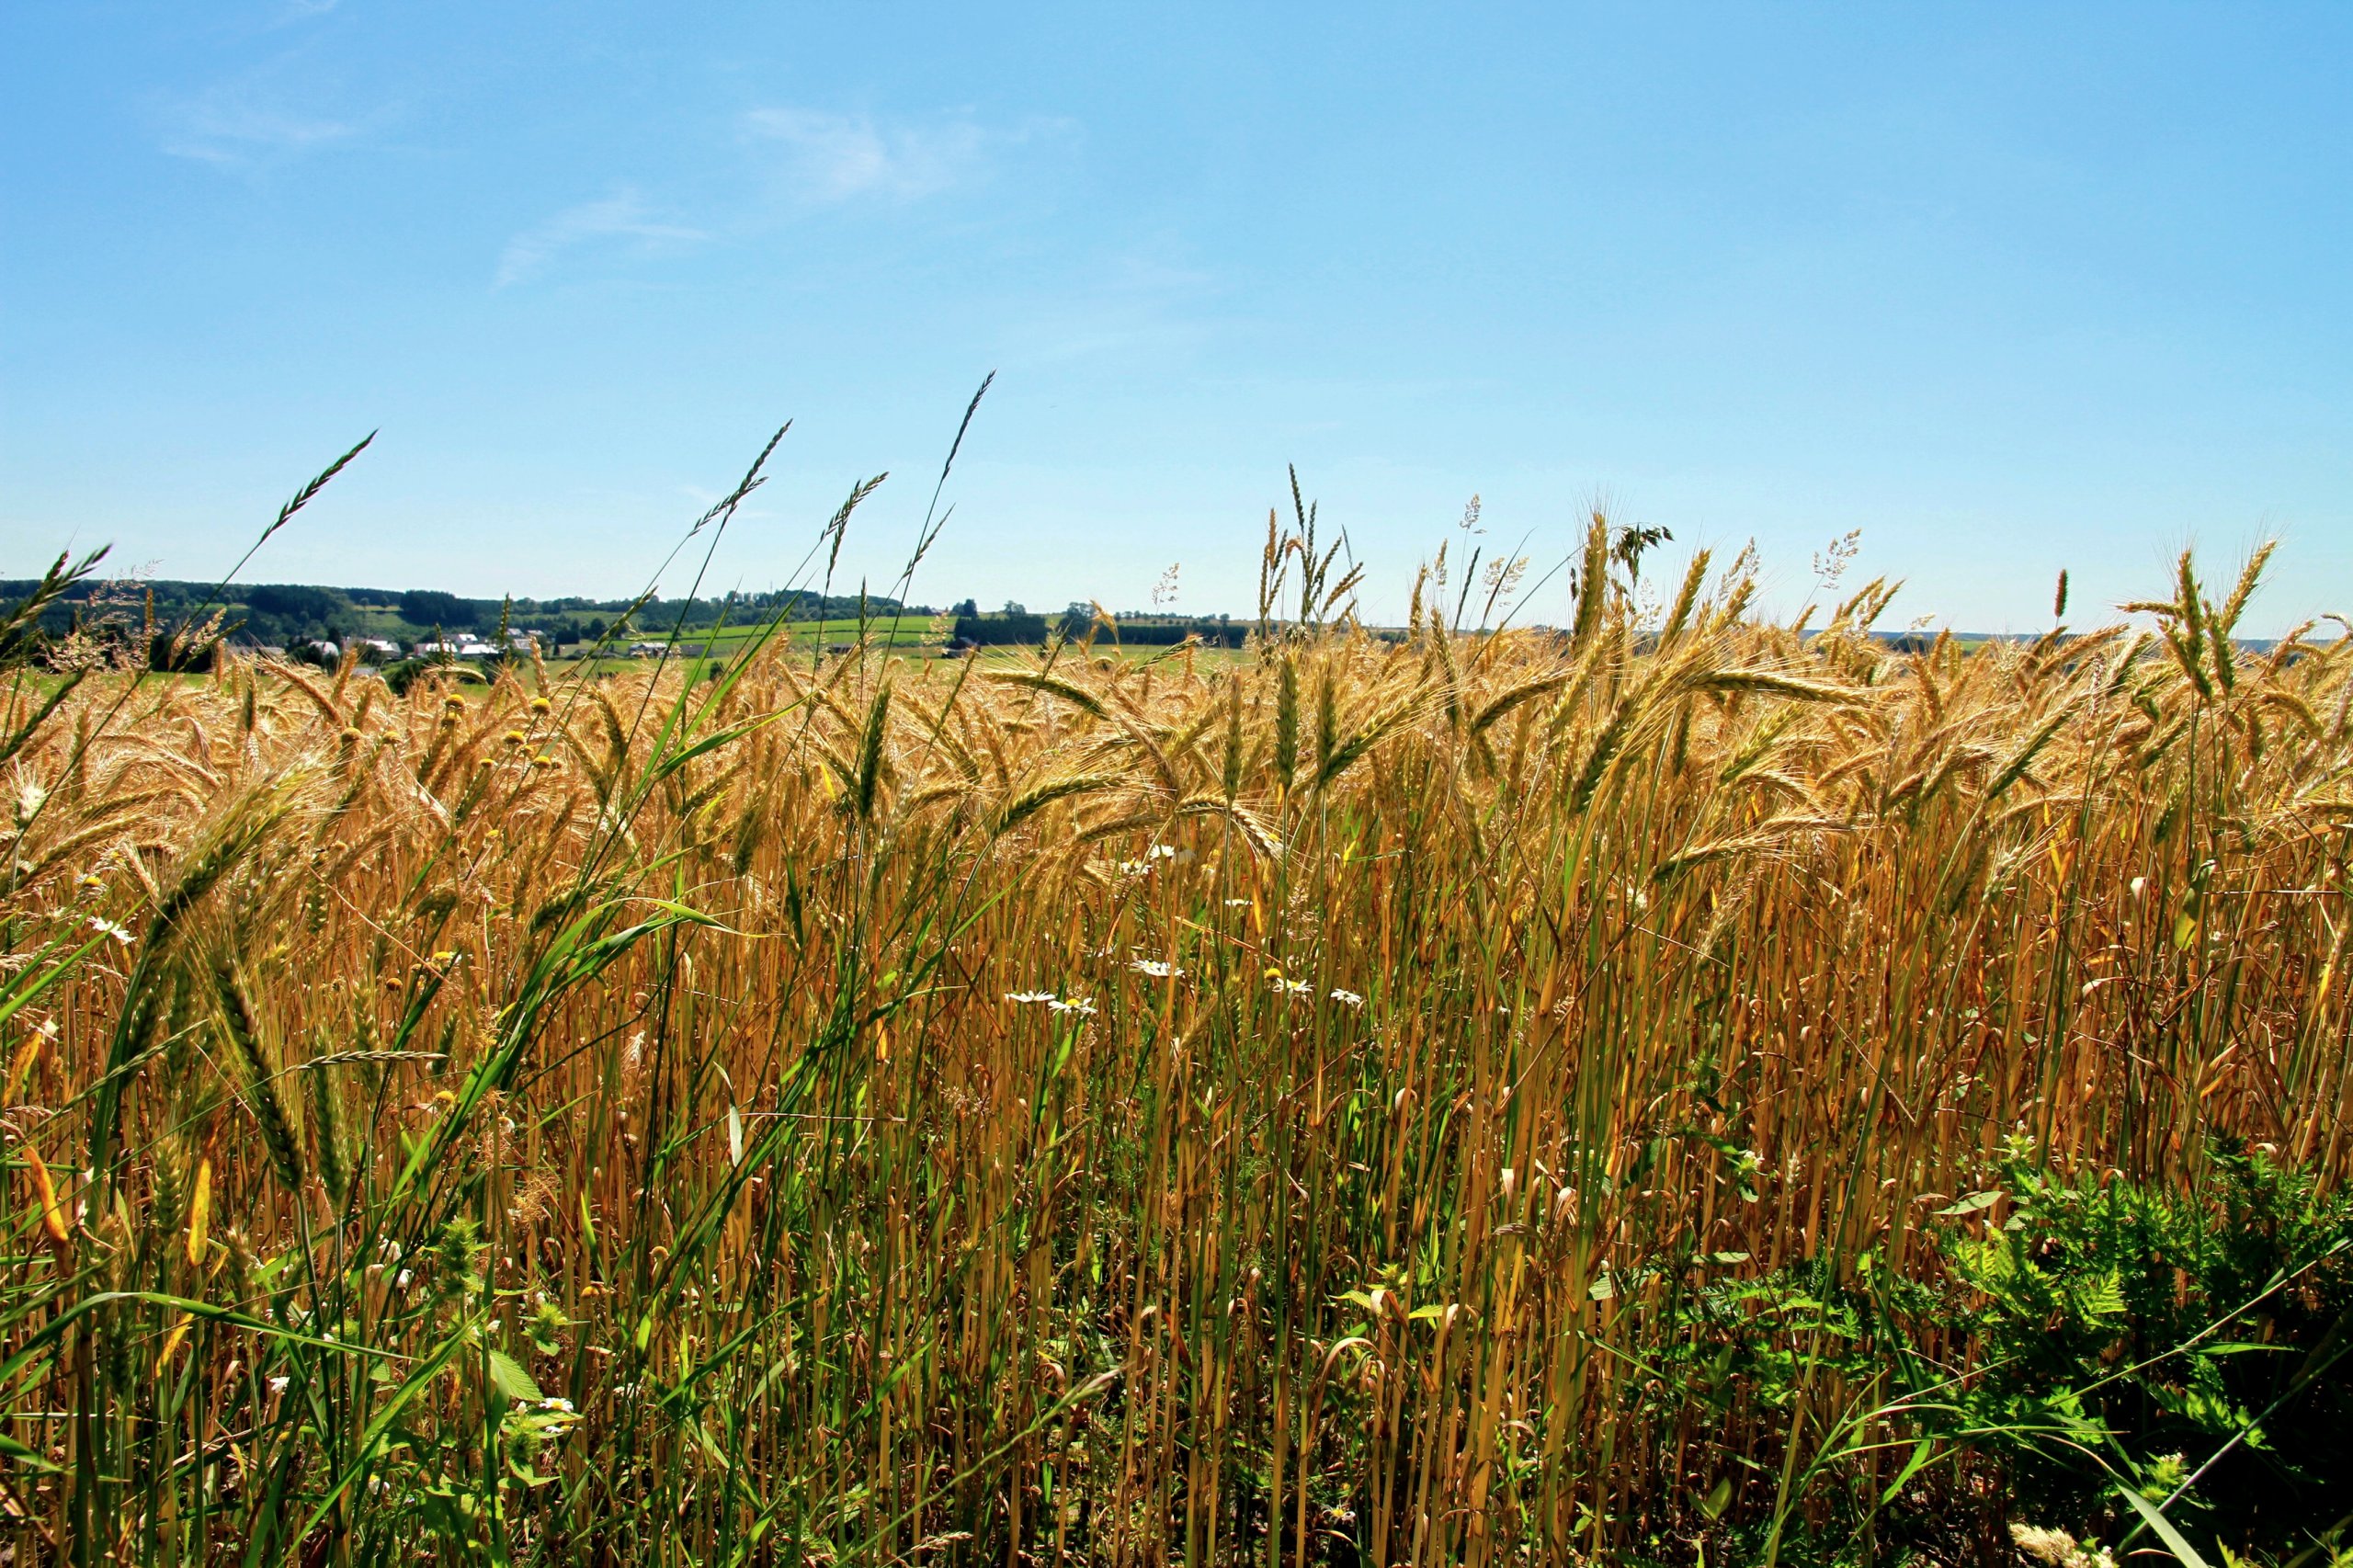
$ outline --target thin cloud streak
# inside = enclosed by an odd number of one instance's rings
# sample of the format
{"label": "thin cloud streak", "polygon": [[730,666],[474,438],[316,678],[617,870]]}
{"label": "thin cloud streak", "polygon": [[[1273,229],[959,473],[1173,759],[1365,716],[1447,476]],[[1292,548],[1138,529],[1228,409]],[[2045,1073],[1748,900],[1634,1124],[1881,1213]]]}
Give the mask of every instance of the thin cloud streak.
{"label": "thin cloud streak", "polygon": [[[926,127],[878,121],[870,117],[779,106],[750,111],[739,120],[739,142],[771,182],[782,186],[787,206],[803,209],[871,201],[901,206],[988,182],[994,151],[1068,130],[1062,121],[1033,121],[1011,130],[992,130],[961,119]],[[696,224],[661,214],[634,186],[620,186],[608,197],[570,207],[515,234],[504,250],[494,274],[494,287],[505,289],[539,276],[565,253],[620,241],[638,255],[661,254],[757,233],[779,221],[774,196],[727,202]]]}
{"label": "thin cloud streak", "polygon": [[574,248],[609,240],[634,240],[641,248],[665,248],[699,244],[710,237],[702,229],[655,221],[639,193],[624,187],[609,197],[574,206],[513,237],[503,253],[494,283],[503,289],[535,276],[560,255]]}
{"label": "thin cloud streak", "polygon": [[352,138],[361,127],[350,121],[297,115],[254,101],[247,87],[219,88],[179,108],[161,148],[167,154],[224,166],[242,167],[270,158],[296,155]]}
{"label": "thin cloud streak", "polygon": [[927,127],[878,122],[869,117],[796,108],[772,108],[749,111],[742,120],[745,136],[756,142],[773,143],[781,154],[780,172],[797,196],[827,205],[871,196],[904,202],[936,195],[971,183],[985,175],[990,133],[965,120]]}

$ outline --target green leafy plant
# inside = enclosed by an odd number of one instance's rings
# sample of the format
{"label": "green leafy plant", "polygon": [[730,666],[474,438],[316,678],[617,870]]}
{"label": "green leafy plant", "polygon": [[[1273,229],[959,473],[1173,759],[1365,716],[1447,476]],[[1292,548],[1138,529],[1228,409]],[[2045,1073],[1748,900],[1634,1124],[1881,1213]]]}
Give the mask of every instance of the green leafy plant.
{"label": "green leafy plant", "polygon": [[1996,1197],[1964,1216],[1944,1249],[1955,1277],[1981,1299],[1968,1319],[1980,1369],[1959,1396],[1975,1443],[2004,1464],[2020,1512],[2044,1523],[2129,1539],[2154,1526],[2134,1500],[2149,1505],[2179,1530],[2245,1551],[2305,1545],[2312,1526],[2353,1509],[2353,1393],[2341,1370],[2353,1344],[2353,1200],[2231,1139],[2217,1138],[2196,1187],[2171,1190],[2114,1178],[2052,1176],[2014,1153]]}

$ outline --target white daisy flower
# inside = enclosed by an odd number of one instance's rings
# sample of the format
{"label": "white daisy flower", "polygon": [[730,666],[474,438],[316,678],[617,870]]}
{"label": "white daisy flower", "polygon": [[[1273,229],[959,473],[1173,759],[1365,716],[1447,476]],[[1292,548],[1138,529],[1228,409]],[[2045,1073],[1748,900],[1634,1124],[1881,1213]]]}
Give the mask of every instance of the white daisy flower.
{"label": "white daisy flower", "polygon": [[1129,967],[1135,971],[1155,978],[1182,977],[1187,971],[1183,969],[1163,961],[1139,959],[1131,961]]}
{"label": "white daisy flower", "polygon": [[1004,1000],[1019,1005],[1051,1004],[1057,1000],[1052,992],[1017,992],[1005,994]]}
{"label": "white daisy flower", "polygon": [[1336,988],[1329,993],[1331,999],[1351,1008],[1360,1008],[1363,1005],[1364,999],[1362,995],[1348,990]]}
{"label": "white daisy flower", "polygon": [[1097,1009],[1090,1000],[1080,998],[1049,1000],[1050,1010],[1059,1013],[1090,1017],[1097,1015]]}

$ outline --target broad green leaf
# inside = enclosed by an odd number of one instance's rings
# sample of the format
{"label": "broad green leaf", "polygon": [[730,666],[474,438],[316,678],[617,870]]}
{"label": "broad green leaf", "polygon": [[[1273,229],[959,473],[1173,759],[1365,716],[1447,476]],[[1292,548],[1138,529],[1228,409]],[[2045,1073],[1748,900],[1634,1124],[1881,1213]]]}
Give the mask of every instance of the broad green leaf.
{"label": "broad green leaf", "polygon": [[538,1402],[542,1396],[540,1389],[526,1369],[513,1358],[505,1352],[493,1348],[487,1352],[488,1372],[493,1385],[506,1398],[518,1402]]}

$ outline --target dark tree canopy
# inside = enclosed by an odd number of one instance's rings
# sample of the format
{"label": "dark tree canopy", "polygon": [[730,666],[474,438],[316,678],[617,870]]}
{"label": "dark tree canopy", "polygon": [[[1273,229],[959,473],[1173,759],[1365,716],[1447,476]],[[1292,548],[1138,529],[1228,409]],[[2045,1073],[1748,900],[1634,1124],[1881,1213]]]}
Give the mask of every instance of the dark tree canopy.
{"label": "dark tree canopy", "polygon": [[346,596],[334,590],[319,586],[294,585],[257,585],[243,592],[244,602],[252,609],[262,614],[301,622],[322,622],[352,608]]}
{"label": "dark tree canopy", "polygon": [[426,627],[438,626],[447,630],[472,629],[477,619],[472,607],[453,594],[438,590],[414,589],[404,592],[399,598],[401,618],[412,625]]}

